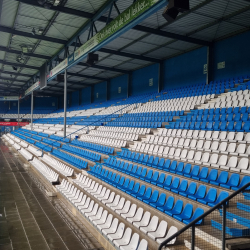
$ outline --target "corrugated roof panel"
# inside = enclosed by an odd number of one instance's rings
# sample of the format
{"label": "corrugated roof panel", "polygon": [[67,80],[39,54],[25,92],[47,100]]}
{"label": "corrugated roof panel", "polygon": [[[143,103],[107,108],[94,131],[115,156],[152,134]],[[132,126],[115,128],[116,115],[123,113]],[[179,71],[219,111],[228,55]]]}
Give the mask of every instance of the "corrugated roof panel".
{"label": "corrugated roof panel", "polygon": [[9,27],[12,27],[14,24],[15,16],[18,9],[19,2],[18,1],[10,0],[4,0],[2,5],[1,20],[1,25]]}
{"label": "corrugated roof panel", "polygon": [[241,14],[237,15],[233,17],[228,20],[230,22],[232,22],[236,24],[241,25],[245,27],[249,27],[250,19],[250,10],[248,11],[246,11]]}
{"label": "corrugated roof panel", "polygon": [[8,46],[10,37],[11,35],[7,33],[1,32],[0,33],[0,45],[6,47]]}
{"label": "corrugated roof panel", "polygon": [[83,2],[84,1],[74,0],[70,0],[66,3],[65,7],[71,8],[79,10],[88,12],[93,13],[97,12],[101,6],[106,2],[102,0],[86,0]]}
{"label": "corrugated roof panel", "polygon": [[179,52],[175,49],[168,48],[164,47],[163,47],[161,48],[160,48],[152,52],[145,54],[145,55],[156,58],[160,58],[161,59],[166,58]]}
{"label": "corrugated roof panel", "polygon": [[110,59],[112,58],[109,58],[105,59],[99,62],[98,65],[107,66],[109,67],[113,67],[120,63],[121,63],[121,61]]}
{"label": "corrugated roof panel", "polygon": [[131,43],[131,40],[129,39],[121,38],[119,37],[117,38],[106,45],[105,47],[112,49],[119,49],[125,46],[126,46]]}
{"label": "corrugated roof panel", "polygon": [[141,42],[152,44],[159,46],[162,46],[171,41],[173,41],[173,39],[171,38],[160,36],[152,34],[148,36],[142,39],[141,38]]}
{"label": "corrugated roof panel", "polygon": [[218,39],[224,36],[227,36],[234,33],[235,32],[237,32],[241,30],[241,29],[245,29],[244,27],[230,23],[226,22],[222,22],[219,26],[214,38],[214,39]]}
{"label": "corrugated roof panel", "polygon": [[139,42],[136,43],[126,48],[124,51],[132,53],[141,54],[142,54],[148,51],[157,47],[156,45],[150,44]]}
{"label": "corrugated roof panel", "polygon": [[182,41],[177,41],[173,43],[172,43],[166,47],[169,48],[179,50],[181,53],[181,51],[184,52],[186,51],[194,48],[198,46],[195,44]]}

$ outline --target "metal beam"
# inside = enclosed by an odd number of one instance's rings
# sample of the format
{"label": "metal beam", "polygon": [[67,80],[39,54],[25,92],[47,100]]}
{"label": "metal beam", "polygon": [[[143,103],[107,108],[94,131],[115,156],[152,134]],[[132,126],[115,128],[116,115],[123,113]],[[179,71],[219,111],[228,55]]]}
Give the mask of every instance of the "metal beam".
{"label": "metal beam", "polygon": [[65,45],[67,42],[67,40],[65,40],[49,37],[42,35],[34,35],[31,33],[20,31],[11,28],[5,27],[0,25],[0,32],[3,32],[15,35],[31,38],[46,41],[61,44]]}
{"label": "metal beam", "polygon": [[160,63],[161,60],[145,56],[138,55],[130,53],[119,51],[114,50],[105,48],[102,48],[98,50],[101,52],[108,53],[110,54],[117,55],[130,58],[146,61],[157,63]]}
{"label": "metal beam", "polygon": [[4,52],[16,54],[20,55],[21,53],[25,56],[27,56],[37,58],[48,60],[52,57],[37,54],[31,53],[24,53],[21,51],[16,50],[9,48],[5,48],[7,47],[0,46],[0,51],[4,51]]}
{"label": "metal beam", "polygon": [[10,62],[7,62],[3,60],[0,60],[0,63],[6,65],[13,66],[17,67],[26,68],[37,70],[40,70],[40,67],[38,67],[27,65]]}

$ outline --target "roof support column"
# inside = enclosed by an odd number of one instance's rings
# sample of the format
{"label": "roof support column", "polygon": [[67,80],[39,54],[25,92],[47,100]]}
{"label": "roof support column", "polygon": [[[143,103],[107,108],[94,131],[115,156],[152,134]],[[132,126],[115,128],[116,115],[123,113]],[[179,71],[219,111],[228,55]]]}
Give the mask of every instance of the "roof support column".
{"label": "roof support column", "polygon": [[67,115],[67,70],[65,70],[64,77],[64,137],[66,137],[66,131]]}
{"label": "roof support column", "polygon": [[207,73],[206,84],[209,84],[213,79],[213,68],[214,52],[214,48],[213,44],[212,44],[207,47]]}
{"label": "roof support column", "polygon": [[33,95],[34,91],[32,91],[31,96],[31,129],[33,132],[33,111],[34,99],[33,101],[34,93]]}

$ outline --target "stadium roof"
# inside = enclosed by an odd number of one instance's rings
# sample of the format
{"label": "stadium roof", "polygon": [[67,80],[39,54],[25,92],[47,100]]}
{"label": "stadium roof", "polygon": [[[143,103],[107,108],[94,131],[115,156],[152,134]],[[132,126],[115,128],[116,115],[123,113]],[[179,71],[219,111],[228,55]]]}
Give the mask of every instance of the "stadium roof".
{"label": "stadium roof", "polygon": [[[84,1],[74,0],[60,0],[59,5],[52,5],[50,9],[46,9],[35,0],[0,0],[0,95],[15,95],[26,90],[41,66],[47,61],[54,59],[52,66],[58,61],[62,61],[64,57],[64,47],[70,43],[67,53],[71,54],[81,44],[86,43],[92,31],[93,35],[102,29],[109,22],[133,4],[134,0],[88,0]],[[162,16],[163,9],[160,10],[141,22],[141,23],[114,40],[99,50],[99,62],[91,68],[84,61],[68,70],[68,91],[74,91],[104,81],[117,76],[154,63],[159,63],[163,60],[203,46],[208,46],[214,42],[248,30],[250,26],[250,1],[244,0],[190,0],[190,11],[179,14],[175,22],[169,23]],[[63,83],[55,80],[49,82],[49,87],[39,92],[48,95],[63,94]],[[46,0],[53,4],[54,0]]]}

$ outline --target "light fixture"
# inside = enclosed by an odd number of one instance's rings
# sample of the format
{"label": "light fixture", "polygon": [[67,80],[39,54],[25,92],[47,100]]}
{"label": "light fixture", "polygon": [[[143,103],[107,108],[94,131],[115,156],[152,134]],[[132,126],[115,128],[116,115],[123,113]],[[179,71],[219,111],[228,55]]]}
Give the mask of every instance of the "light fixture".
{"label": "light fixture", "polygon": [[44,30],[41,28],[39,28],[38,33],[41,34],[42,34]]}
{"label": "light fixture", "polygon": [[12,65],[13,70],[17,71],[17,67],[13,66]]}
{"label": "light fixture", "polygon": [[26,45],[22,45],[21,48],[23,53],[28,53],[28,47]]}
{"label": "light fixture", "polygon": [[60,0],[55,0],[54,2],[54,6],[56,6],[60,4]]}
{"label": "light fixture", "polygon": [[35,37],[36,33],[35,28],[32,29],[32,33]]}
{"label": "light fixture", "polygon": [[189,10],[189,0],[169,0],[169,2],[162,15],[168,22],[173,22],[175,20],[179,13],[180,12],[182,13]]}

